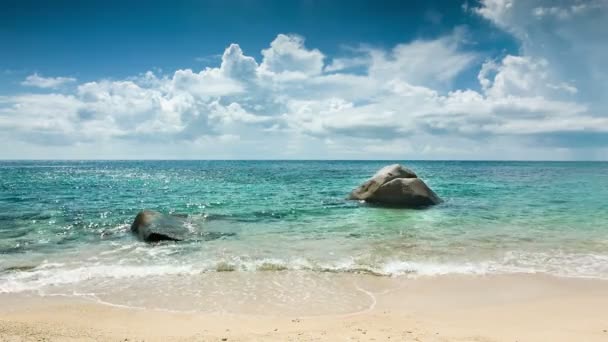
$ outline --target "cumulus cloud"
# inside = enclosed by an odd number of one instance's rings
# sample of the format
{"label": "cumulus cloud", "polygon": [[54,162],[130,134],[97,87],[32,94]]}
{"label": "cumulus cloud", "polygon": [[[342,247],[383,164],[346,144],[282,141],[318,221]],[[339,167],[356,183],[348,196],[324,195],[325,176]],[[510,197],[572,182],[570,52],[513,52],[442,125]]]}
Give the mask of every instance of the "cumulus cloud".
{"label": "cumulus cloud", "polygon": [[44,77],[35,73],[34,74],[27,76],[25,80],[21,84],[25,86],[35,87],[42,88],[54,89],[66,84],[74,82],[77,80],[75,78],[67,77]]}
{"label": "cumulus cloud", "polygon": [[305,76],[321,74],[323,68],[325,55],[316,49],[307,49],[304,45],[304,38],[296,35],[291,35],[279,34],[271,44],[269,48],[262,50],[263,60],[260,67],[264,71],[276,74],[281,74],[295,76],[305,75]]}
{"label": "cumulus cloud", "polygon": [[482,0],[478,7],[472,8],[474,13],[512,34],[520,41],[522,57],[546,61],[547,71],[552,77],[561,81],[554,83],[557,88],[569,89],[572,93],[576,87],[579,100],[591,103],[597,113],[603,111],[608,102],[605,95],[608,91],[608,69],[605,63],[608,58],[608,48],[606,30],[606,22],[608,22],[608,2],[604,0],[577,0],[556,2],[549,0]]}
{"label": "cumulus cloud", "polygon": [[[307,47],[301,36],[279,34],[263,51],[260,62],[244,53],[237,43],[225,48],[220,65],[197,71],[181,69],[169,74],[147,73],[122,80],[102,80],[78,84],[71,92],[38,94],[30,93],[0,97],[0,128],[4,141],[26,146],[36,145],[38,153],[58,153],[48,150],[57,145],[76,156],[88,146],[94,157],[125,157],[122,153],[131,153],[136,157],[245,158],[472,158],[538,158],[563,159],[572,158],[570,151],[582,147],[567,144],[564,140],[576,136],[608,134],[608,118],[593,111],[593,104],[580,98],[579,84],[560,77],[550,59],[532,55],[510,55],[476,64],[480,57],[467,49],[463,30],[457,29],[453,33],[431,40],[420,40],[399,44],[389,49],[367,48],[356,50],[350,56],[328,59],[321,51]],[[474,11],[500,25],[509,25],[509,9],[513,1],[489,1]],[[452,85],[454,78],[476,66],[479,89],[458,89]],[[600,146],[593,157],[604,158],[607,148]]]}
{"label": "cumulus cloud", "polygon": [[547,96],[555,95],[558,96],[561,94],[553,94],[561,91],[572,94],[576,94],[578,92],[577,88],[572,85],[565,82],[552,79],[548,63],[545,59],[536,59],[531,57],[507,55],[502,60],[498,62],[492,60],[484,62],[478,75],[479,81],[486,95],[497,98],[509,96],[528,96],[531,94]]}
{"label": "cumulus cloud", "polygon": [[220,69],[225,76],[240,80],[245,80],[254,78],[258,67],[257,63],[253,57],[245,56],[243,52],[238,44],[231,44],[225,51],[222,57],[222,61]]}

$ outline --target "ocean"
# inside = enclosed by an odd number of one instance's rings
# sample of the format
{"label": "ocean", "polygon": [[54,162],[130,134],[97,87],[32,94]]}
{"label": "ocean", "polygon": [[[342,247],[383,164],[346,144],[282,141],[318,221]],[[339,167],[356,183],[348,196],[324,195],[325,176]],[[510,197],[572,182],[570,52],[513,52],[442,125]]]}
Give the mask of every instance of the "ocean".
{"label": "ocean", "polygon": [[[46,295],[88,295],[118,304],[139,305],[133,293],[155,287],[157,304],[161,293],[188,293],[195,297],[229,288],[221,281],[230,282],[247,294],[247,275],[262,274],[279,277],[274,293],[287,286],[296,292],[299,281],[310,282],[304,275],[316,275],[315,281],[323,281],[325,274],[367,274],[380,277],[414,277],[450,274],[480,275],[522,273],[539,273],[563,277],[608,278],[608,162],[405,161],[1,161],[0,166],[0,293],[32,293]],[[397,162],[412,168],[445,202],[425,209],[382,208],[344,199],[349,192],[384,166]],[[187,224],[194,237],[191,241],[148,244],[137,241],[128,230],[136,214],[143,209],[187,215]],[[192,303],[183,302],[183,309],[193,309]],[[317,287],[332,289],[329,283]]]}

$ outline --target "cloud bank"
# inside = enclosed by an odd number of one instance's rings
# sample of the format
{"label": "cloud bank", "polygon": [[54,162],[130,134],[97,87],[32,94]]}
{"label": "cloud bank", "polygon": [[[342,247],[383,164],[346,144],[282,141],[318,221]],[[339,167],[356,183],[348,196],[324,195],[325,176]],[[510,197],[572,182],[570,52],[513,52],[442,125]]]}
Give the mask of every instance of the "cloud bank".
{"label": "cloud bank", "polygon": [[[331,159],[336,158],[393,159],[608,159],[608,116],[605,111],[605,99],[597,94],[607,91],[607,44],[599,44],[598,24],[608,22],[606,2],[575,2],[561,6],[545,1],[485,0],[476,7],[466,9],[466,15],[479,16],[515,36],[521,43],[521,53],[486,60],[468,46],[467,29],[457,28],[450,34],[436,39],[405,42],[388,49],[364,47],[351,51],[348,56],[330,56],[306,44],[305,37],[281,33],[263,49],[259,60],[247,54],[235,43],[225,49],[219,66],[199,70],[181,69],[169,74],[147,73],[120,80],[107,79],[83,83],[67,77],[45,78],[34,73],[23,81],[23,86],[45,88],[46,92],[28,92],[0,97],[0,142],[15,149],[1,151],[4,158],[194,158]],[[454,85],[456,78],[471,69],[476,70],[478,86],[474,89],[460,89]],[[571,50],[563,51],[564,41],[571,42]]]}

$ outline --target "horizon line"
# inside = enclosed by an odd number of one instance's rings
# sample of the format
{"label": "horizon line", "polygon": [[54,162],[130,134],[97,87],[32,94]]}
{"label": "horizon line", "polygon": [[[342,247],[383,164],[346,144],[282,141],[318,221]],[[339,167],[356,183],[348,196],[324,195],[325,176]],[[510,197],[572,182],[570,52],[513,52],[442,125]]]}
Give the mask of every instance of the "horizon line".
{"label": "horizon line", "polygon": [[78,159],[74,158],[58,159],[38,159],[34,158],[28,159],[0,159],[0,162],[17,162],[22,161],[26,162],[31,161],[88,161],[92,162],[101,161],[272,161],[276,162],[289,161],[325,161],[329,162],[342,161],[359,161],[363,162],[386,161],[412,161],[435,162],[595,162],[599,163],[608,162],[608,160],[552,160],[518,159],[404,159],[406,158],[400,159],[220,159],[222,158],[214,159],[138,159]]}

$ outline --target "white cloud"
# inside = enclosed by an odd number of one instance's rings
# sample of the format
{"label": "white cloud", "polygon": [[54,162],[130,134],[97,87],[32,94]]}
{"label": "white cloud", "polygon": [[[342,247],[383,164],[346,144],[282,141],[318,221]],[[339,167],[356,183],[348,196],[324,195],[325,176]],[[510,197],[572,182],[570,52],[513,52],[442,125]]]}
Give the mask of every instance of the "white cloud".
{"label": "white cloud", "polygon": [[[400,44],[388,50],[370,48],[357,50],[348,57],[338,57],[325,65],[325,55],[320,50],[305,48],[303,38],[291,35],[279,35],[262,54],[261,63],[244,54],[239,45],[233,43],[225,49],[220,66],[199,71],[184,69],[165,75],[150,72],[123,80],[103,80],[78,84],[74,91],[62,94],[28,94],[0,97],[0,128],[2,139],[20,146],[35,145],[38,149],[23,148],[35,156],[41,153],[71,154],[76,157],[88,149],[97,158],[124,158],[126,153],[141,158],[193,157],[198,158],[493,158],[572,158],[565,134],[608,134],[608,120],[592,111],[593,105],[579,98],[578,83],[559,77],[550,60],[532,55],[508,56],[484,62],[477,72],[481,91],[453,88],[452,81],[465,70],[470,70],[478,57],[475,52],[467,52],[462,31],[458,29],[451,34],[432,40],[421,40]],[[497,2],[494,7],[476,9],[479,13],[507,26],[511,1]],[[591,156],[604,159],[606,149],[600,145]],[[53,150],[55,145],[62,145],[62,150]],[[541,141],[548,146],[533,146]]]}
{"label": "white cloud", "polygon": [[604,0],[576,0],[555,2],[550,0],[482,0],[474,12],[515,36],[521,44],[521,55],[525,58],[546,61],[548,75],[556,80],[552,86],[577,94],[577,99],[590,103],[593,111],[602,112],[608,103],[605,95],[608,91],[608,69],[605,62],[608,58],[608,48],[606,30],[608,19],[608,2]]}
{"label": "white cloud", "polygon": [[269,48],[262,50],[263,60],[260,66],[262,71],[278,74],[290,75],[295,77],[305,75],[317,75],[321,73],[324,65],[324,60],[325,56],[319,50],[315,49],[309,50],[304,45],[304,38],[294,35],[289,35],[279,34],[274,41],[272,41]]}
{"label": "white cloud", "polygon": [[455,76],[471,65],[476,57],[475,53],[459,51],[464,39],[464,30],[456,30],[453,34],[434,40],[418,40],[410,43],[397,45],[389,52],[378,50],[370,50],[372,60],[369,71],[372,77],[384,79],[397,78],[416,85],[438,86],[445,85],[452,81]]}
{"label": "white cloud", "polygon": [[5,101],[1,101],[4,106],[0,118],[0,127],[11,130],[51,131],[55,131],[59,133],[70,133],[74,130],[72,123],[76,118],[79,102],[74,96],[57,94],[26,94],[9,98]]}
{"label": "white cloud", "polygon": [[545,6],[538,6],[533,9],[533,15],[541,19],[544,17],[552,17],[563,20],[569,19],[575,16],[584,14],[589,11],[594,10],[600,10],[605,9],[606,4],[605,0],[588,0],[584,1],[578,1],[568,4],[562,4],[562,6],[553,6],[549,3]]}
{"label": "white cloud", "polygon": [[253,124],[271,121],[272,118],[249,113],[245,110],[237,103],[233,102],[226,106],[221,105],[218,101],[214,101],[209,106],[210,108],[209,119],[220,123],[224,125],[228,125],[236,123]]}
{"label": "white cloud", "polygon": [[213,68],[208,68],[198,73],[194,72],[189,69],[181,70],[177,70],[174,74],[170,84],[172,92],[184,92],[203,97],[215,97],[230,94],[239,93],[243,91],[242,85],[236,80],[226,76],[221,69]]}
{"label": "white cloud", "polygon": [[231,77],[238,80],[244,80],[251,79],[255,77],[258,65],[254,58],[244,55],[239,45],[235,44],[231,44],[225,51],[222,57],[222,61],[220,69],[226,77]]}
{"label": "white cloud", "polygon": [[471,8],[473,11],[483,17],[493,22],[499,26],[505,29],[517,29],[514,27],[510,27],[509,22],[512,20],[514,11],[513,10],[514,5],[517,0],[480,0],[480,6]]}
{"label": "white cloud", "polygon": [[54,89],[66,84],[74,82],[77,80],[75,78],[67,77],[44,77],[35,73],[34,74],[27,76],[25,80],[21,84],[25,86],[36,87],[41,88]]}
{"label": "white cloud", "polygon": [[547,61],[543,59],[536,59],[531,57],[506,55],[499,63],[493,61],[488,61],[483,64],[479,73],[478,78],[485,93],[489,96],[498,98],[509,96],[548,96],[554,93],[562,91],[571,94],[578,93],[576,87],[565,82],[552,79]]}
{"label": "white cloud", "polygon": [[327,72],[343,71],[343,70],[367,66],[370,62],[371,56],[358,56],[351,58],[334,58],[331,63],[325,66],[324,71]]}

